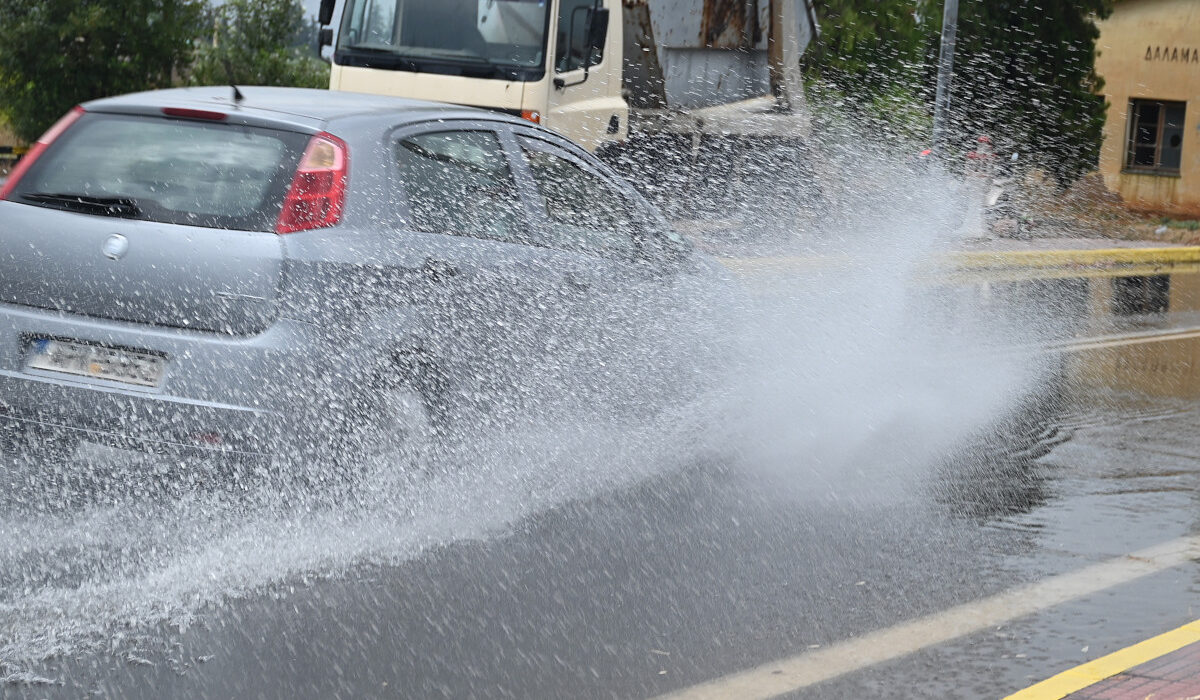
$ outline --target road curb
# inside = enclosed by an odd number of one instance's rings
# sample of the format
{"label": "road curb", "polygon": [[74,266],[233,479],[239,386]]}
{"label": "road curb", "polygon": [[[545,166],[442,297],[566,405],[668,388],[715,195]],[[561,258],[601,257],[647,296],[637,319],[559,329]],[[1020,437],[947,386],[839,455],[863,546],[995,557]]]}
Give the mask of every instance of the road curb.
{"label": "road curb", "polygon": [[[1130,276],[1161,274],[1173,272],[1200,272],[1200,246],[1175,246],[1171,247],[984,251],[955,251],[934,259],[920,271],[919,276],[955,282],[979,279],[997,281],[1015,281],[1029,279]],[[858,261],[851,256],[781,256],[771,257],[721,258],[721,262],[735,272],[751,276],[822,271],[856,266]]]}
{"label": "road curb", "polygon": [[[1005,700],[1061,700],[1154,661],[1183,650],[1200,642],[1200,621],[1195,621],[1165,633],[1062,672],[1048,679],[1006,697]],[[1158,697],[1151,691],[1165,688],[1149,686],[1165,686],[1176,680],[1168,673],[1161,679],[1149,678],[1163,682],[1146,684],[1138,682],[1125,683],[1131,687],[1126,691],[1119,683],[1096,696],[1136,699]],[[1173,665],[1174,675],[1180,675],[1179,681],[1195,679],[1188,677],[1196,670],[1194,650],[1189,658]]]}
{"label": "road curb", "polygon": [[1031,250],[989,251],[969,251],[950,253],[945,259],[960,269],[1033,268],[1102,268],[1151,265],[1166,266],[1200,263],[1200,246],[1178,246],[1174,247]]}

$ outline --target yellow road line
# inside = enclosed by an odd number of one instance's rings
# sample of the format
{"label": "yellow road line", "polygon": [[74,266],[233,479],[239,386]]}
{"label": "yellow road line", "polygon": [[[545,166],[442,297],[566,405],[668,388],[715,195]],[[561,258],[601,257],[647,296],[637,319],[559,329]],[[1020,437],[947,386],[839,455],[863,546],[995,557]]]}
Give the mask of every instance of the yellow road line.
{"label": "yellow road line", "polygon": [[764,700],[794,692],[806,687],[972,634],[1192,561],[1200,557],[1200,536],[1187,536],[969,603],[957,606],[885,629],[875,631],[820,649],[781,659],[661,696],[660,700]]}
{"label": "yellow road line", "polygon": [[1200,640],[1200,619],[1168,632],[1063,672],[1055,676],[1009,696],[1004,700],[1058,700],[1103,680],[1160,657]]}

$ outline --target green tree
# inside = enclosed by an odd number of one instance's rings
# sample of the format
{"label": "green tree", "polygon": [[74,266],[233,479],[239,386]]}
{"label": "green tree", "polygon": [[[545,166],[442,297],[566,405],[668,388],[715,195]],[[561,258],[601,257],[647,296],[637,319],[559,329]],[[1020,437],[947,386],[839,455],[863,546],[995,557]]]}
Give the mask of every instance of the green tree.
{"label": "green tree", "polygon": [[[1099,33],[1095,21],[1109,15],[1113,0],[960,0],[958,34],[951,104],[951,131],[960,135],[962,147],[969,147],[977,135],[988,135],[1004,150],[1019,150],[1066,183],[1096,165],[1106,108],[1097,93],[1103,82],[1094,72],[1095,43]],[[906,138],[927,134],[937,63],[944,0],[814,0],[823,32],[804,59],[811,92],[820,103],[822,94],[833,95],[839,105],[848,103],[856,113]]]}
{"label": "green tree", "polygon": [[200,46],[188,81],[195,85],[228,84],[312,87],[328,87],[330,67],[316,56],[315,49],[315,36],[308,37],[309,45],[300,44],[301,38],[313,24],[306,22],[300,0],[230,0],[210,11],[208,24],[212,29],[212,38]]}
{"label": "green tree", "polygon": [[924,19],[929,4],[928,0],[815,0],[814,5],[820,24],[820,35],[805,54],[805,72],[809,79],[830,84],[843,91],[867,95],[872,98],[895,90],[897,85],[919,85],[924,74],[930,27]]}
{"label": "green tree", "polygon": [[1000,146],[1020,151],[1067,183],[1096,165],[1106,108],[1098,92],[1104,83],[1094,70],[1095,44],[1100,33],[1094,21],[1109,16],[1113,0],[962,0],[951,107],[954,130],[967,138],[987,134]]}
{"label": "green tree", "polygon": [[819,110],[824,105],[835,105],[834,109],[821,111],[834,119],[847,117],[875,133],[908,141],[926,141],[931,126],[928,59],[932,33],[937,31],[928,19],[930,0],[813,0],[820,24],[820,34],[804,55],[804,68],[810,96]]}
{"label": "green tree", "polygon": [[187,65],[203,6],[202,0],[0,0],[0,105],[0,119],[8,123],[19,138],[30,142],[75,104],[103,96],[170,86],[180,68]]}

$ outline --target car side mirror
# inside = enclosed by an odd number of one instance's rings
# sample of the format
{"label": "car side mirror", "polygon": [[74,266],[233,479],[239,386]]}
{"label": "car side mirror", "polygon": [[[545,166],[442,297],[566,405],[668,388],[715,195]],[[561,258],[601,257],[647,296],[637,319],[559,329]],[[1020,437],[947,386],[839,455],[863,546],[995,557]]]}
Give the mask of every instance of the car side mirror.
{"label": "car side mirror", "polygon": [[321,0],[319,8],[318,19],[320,25],[327,26],[332,23],[336,0]]}

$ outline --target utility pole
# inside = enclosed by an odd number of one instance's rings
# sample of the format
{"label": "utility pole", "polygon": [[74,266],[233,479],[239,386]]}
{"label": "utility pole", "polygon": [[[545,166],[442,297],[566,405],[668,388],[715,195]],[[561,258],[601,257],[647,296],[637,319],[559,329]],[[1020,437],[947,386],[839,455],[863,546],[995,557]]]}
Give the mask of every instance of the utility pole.
{"label": "utility pole", "polygon": [[945,145],[951,99],[951,94],[958,13],[958,0],[945,0],[941,37],[940,56],[935,102],[932,144],[935,153],[940,153]]}
{"label": "utility pole", "polygon": [[768,64],[771,89],[782,111],[789,111],[802,105],[803,98],[803,88],[799,65],[801,52],[798,31],[801,17],[799,3],[804,0],[769,0],[770,24],[768,38]]}

